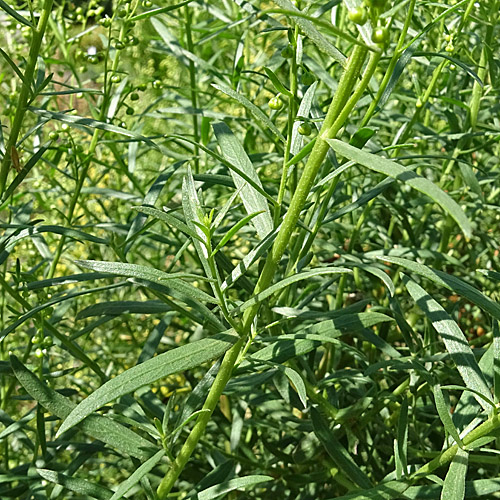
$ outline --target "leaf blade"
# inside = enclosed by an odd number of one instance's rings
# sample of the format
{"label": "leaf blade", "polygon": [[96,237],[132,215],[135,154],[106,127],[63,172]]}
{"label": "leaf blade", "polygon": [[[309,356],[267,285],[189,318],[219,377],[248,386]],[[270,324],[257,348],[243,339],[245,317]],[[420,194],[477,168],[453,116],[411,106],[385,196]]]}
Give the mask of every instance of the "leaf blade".
{"label": "leaf blade", "polygon": [[[404,274],[402,279],[409,293],[440,335],[443,341],[467,387],[476,391],[488,398],[490,397],[490,392],[486,381],[477,362],[465,336],[455,322],[438,302],[433,299],[425,290],[406,276]],[[477,400],[486,411],[490,411],[491,407],[486,401],[478,397]]]}
{"label": "leaf blade", "polygon": [[[152,454],[151,450],[157,451],[155,445],[124,426],[103,416],[97,415],[92,415],[86,421],[82,423],[80,427],[83,432],[127,454],[146,461]],[[11,365],[15,376],[28,393],[46,409],[53,414],[62,419],[66,418],[76,406],[75,404],[43,383],[12,354]]]}
{"label": "leaf blade", "polygon": [[467,238],[470,238],[472,234],[472,227],[467,217],[460,206],[447,194],[436,185],[427,179],[419,176],[409,169],[389,160],[368,152],[362,151],[339,140],[333,139],[327,139],[328,143],[335,152],[370,169],[388,176],[395,179],[403,181],[414,189],[427,195],[455,220]]}
{"label": "leaf blade", "polygon": [[[260,238],[263,239],[273,230],[273,223],[268,204],[265,197],[239,175],[231,169],[231,174],[238,189],[241,189],[240,195],[246,210],[249,215],[256,212],[263,212],[254,218],[252,222]],[[240,143],[233,134],[230,128],[224,122],[213,124],[214,132],[217,138],[222,154],[227,161],[237,166],[242,171],[256,184],[262,189],[262,184],[254,167],[245,151]]]}
{"label": "leaf blade", "polygon": [[134,391],[139,388],[150,384],[159,379],[180,371],[193,368],[218,357],[231,347],[238,337],[230,330],[222,334],[181,346],[166,352],[131,368],[105,383],[79,404],[66,418],[58,431],[59,435],[77,424],[89,416],[96,410],[113,400]]}

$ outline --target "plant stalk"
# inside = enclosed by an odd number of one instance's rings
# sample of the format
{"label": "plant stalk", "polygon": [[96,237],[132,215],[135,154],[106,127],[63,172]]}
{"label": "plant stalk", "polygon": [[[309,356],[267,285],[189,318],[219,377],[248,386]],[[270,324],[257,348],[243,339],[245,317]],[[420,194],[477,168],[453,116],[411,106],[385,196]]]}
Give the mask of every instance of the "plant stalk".
{"label": "plant stalk", "polygon": [[16,111],[7,143],[5,153],[0,166],[0,198],[2,200],[6,185],[7,179],[11,164],[11,151],[16,145],[27,108],[27,103],[31,96],[32,90],[30,86],[34,78],[37,60],[40,52],[41,45],[52,8],[53,0],[44,0],[42,10],[37,27],[33,30],[33,34],[26,69],[24,73],[24,83],[22,84],[18,100]]}
{"label": "plant stalk", "polygon": [[[359,75],[369,49],[357,45],[354,49],[342,76],[319,135],[299,181],[298,185],[290,204],[289,209],[272,248],[268,255],[262,272],[254,290],[255,295],[266,289],[270,284],[273,278],[277,267],[287,247],[315,178],[324,159],[329,147],[326,139],[331,137],[330,130],[349,98]],[[242,321],[241,338],[225,355],[218,373],[203,407],[207,411],[200,414],[191,432],[161,483],[157,491],[160,500],[165,499],[178,478],[203,434],[213,412],[226,385],[229,380],[234,366],[243,347],[259,308],[257,304],[245,311]]]}

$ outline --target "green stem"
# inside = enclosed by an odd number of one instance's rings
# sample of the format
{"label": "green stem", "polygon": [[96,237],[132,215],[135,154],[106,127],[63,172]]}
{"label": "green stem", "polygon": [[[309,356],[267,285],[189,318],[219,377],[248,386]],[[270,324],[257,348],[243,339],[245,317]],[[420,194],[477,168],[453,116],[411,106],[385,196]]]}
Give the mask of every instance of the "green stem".
{"label": "green stem", "polygon": [[[375,72],[382,54],[378,52],[372,52],[369,61],[359,84],[354,92],[335,121],[330,131],[331,137],[335,137],[343,126],[357,103],[362,96]],[[313,229],[311,233],[309,233],[305,244],[298,256],[297,261],[304,257],[311,247],[320,229],[327,211],[329,202],[340,178],[336,177],[332,182],[324,199],[320,208],[320,212]],[[316,203],[312,210],[313,214],[316,209]]]}
{"label": "green stem", "polygon": [[296,101],[298,85],[297,78],[296,45],[298,36],[298,29],[296,26],[294,34],[294,39],[295,43],[293,47],[293,56],[290,65],[290,91],[293,96],[288,99],[288,111],[287,136],[283,161],[282,175],[279,188],[277,204],[275,207],[275,226],[278,223],[281,212],[288,176],[290,166],[288,164],[290,155],[294,121],[295,121],[297,111],[296,106]]}
{"label": "green stem", "polygon": [[215,380],[204,403],[203,410],[208,410],[201,413],[188,437],[182,447],[174,462],[170,466],[169,470],[161,482],[158,488],[157,493],[160,500],[165,499],[182,471],[187,463],[199,440],[202,436],[214,410],[225,387],[230,378],[232,370],[245,340],[242,336],[231,348],[225,355]]}
{"label": "green stem", "polygon": [[[280,260],[286,249],[311,189],[315,178],[328,151],[329,146],[325,139],[334,138],[338,131],[335,125],[339,123],[338,118],[347,102],[360,72],[368,51],[365,47],[357,46],[354,49],[339,83],[338,87],[316,141],[303,171],[287,212],[272,248],[269,253],[254,292],[256,294],[266,289],[270,284]],[[243,319],[243,333],[248,333],[259,306],[255,306],[246,310]]]}
{"label": "green stem", "polygon": [[402,49],[413,15],[416,0],[411,0],[406,17],[404,25],[399,37],[397,45],[386,72],[383,78],[375,98],[371,103],[361,123],[361,127],[365,127],[374,114],[382,96],[394,72],[395,67],[402,54]]}
{"label": "green stem", "polygon": [[[268,255],[262,272],[254,290],[254,295],[266,289],[270,284],[274,276],[278,264],[288,244],[317,173],[325,157],[329,147],[325,139],[330,138],[330,130],[349,97],[355,84],[367,54],[367,49],[357,45],[354,49],[342,76],[317,140],[305,167],[282,225],[272,248]],[[226,353],[203,408],[209,411],[200,414],[191,432],[161,483],[157,492],[160,500],[165,499],[188,461],[204,431],[227,383],[248,335],[259,308],[257,303],[255,306],[246,310],[242,321],[241,336],[237,343]]]}
{"label": "green stem", "polygon": [[[458,449],[458,445],[456,444],[437,455],[438,456],[422,467],[411,476],[412,481],[427,476],[440,467],[447,464],[452,461]],[[473,430],[462,439],[465,448],[473,443],[480,438],[488,435],[499,428],[500,428],[500,414],[496,414],[491,417],[485,422]]]}
{"label": "green stem", "polygon": [[[199,172],[199,149],[198,144],[200,140],[199,128],[197,111],[198,105],[198,95],[195,63],[190,58],[189,63],[190,91],[191,99],[191,104],[193,108],[193,113],[192,117],[195,146],[194,170],[197,175]],[[194,53],[194,47],[191,27],[193,14],[191,5],[186,5],[185,8],[186,36],[187,48],[189,52]]]}
{"label": "green stem", "polygon": [[37,61],[40,51],[41,45],[48,21],[52,8],[53,0],[45,0],[37,27],[33,29],[33,34],[26,69],[24,73],[24,83],[21,87],[20,94],[18,100],[16,111],[7,143],[5,153],[0,168],[0,199],[2,199],[5,188],[8,175],[11,164],[11,151],[16,145],[27,108],[27,103],[31,96],[31,82],[34,81],[34,75]]}
{"label": "green stem", "polygon": [[[491,45],[494,29],[496,25],[499,7],[497,1],[494,1],[491,6],[489,17],[490,21],[486,29],[486,35],[484,40],[478,68],[478,76],[480,80],[484,82],[485,77],[487,73],[488,67],[487,61],[488,57],[487,51]],[[476,128],[478,112],[479,112],[480,102],[483,92],[482,86],[475,80],[473,85],[472,96],[470,103],[470,124],[473,131]]]}

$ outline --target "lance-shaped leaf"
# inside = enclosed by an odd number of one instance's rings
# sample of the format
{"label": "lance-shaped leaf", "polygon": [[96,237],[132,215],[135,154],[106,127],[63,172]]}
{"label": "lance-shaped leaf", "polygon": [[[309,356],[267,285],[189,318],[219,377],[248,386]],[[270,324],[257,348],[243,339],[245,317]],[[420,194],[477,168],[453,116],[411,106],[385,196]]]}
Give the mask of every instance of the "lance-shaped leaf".
{"label": "lance-shaped leaf", "polygon": [[397,163],[379,156],[359,149],[349,145],[342,141],[334,139],[328,139],[327,141],[334,151],[348,159],[375,171],[404,182],[416,190],[427,195],[455,220],[460,227],[467,238],[470,238],[472,234],[472,228],[468,219],[460,206],[447,194],[436,185],[427,179],[418,175],[411,170]]}
{"label": "lance-shaped leaf", "polygon": [[462,441],[460,437],[457,429],[452,419],[449,406],[446,402],[441,388],[440,384],[436,384],[433,389],[435,400],[436,408],[438,412],[440,418],[446,430],[461,448],[463,446]]}
{"label": "lance-shaped leaf", "polygon": [[[171,168],[166,171],[162,172],[153,183],[149,190],[145,196],[143,202],[144,205],[154,205],[159,197],[162,191],[169,179],[175,171],[175,168]],[[145,213],[138,213],[131,224],[126,239],[124,253],[127,253],[130,249],[133,243],[134,239],[145,225],[147,217]],[[137,147],[138,143],[135,142],[130,144]],[[129,166],[130,164],[130,156],[129,158]],[[129,150],[130,152],[130,145]]]}
{"label": "lance-shaped leaf", "polygon": [[441,495],[441,500],[463,500],[465,497],[465,481],[468,465],[468,459],[469,453],[465,450],[458,448],[457,452],[451,463],[448,471],[446,475]]}
{"label": "lance-shaped leaf", "polygon": [[255,212],[257,213],[247,215],[247,216],[237,222],[223,237],[212,252],[211,257],[215,255],[236,233],[250,221],[255,217],[256,217],[263,212]]}
{"label": "lance-shaped leaf", "polygon": [[113,496],[113,492],[108,489],[89,481],[73,477],[48,469],[36,469],[37,473],[45,480],[62,486],[67,489],[81,495],[88,496],[100,500],[108,500]]}
{"label": "lance-shaped leaf", "polygon": [[252,475],[239,478],[235,478],[210,487],[200,492],[195,496],[196,500],[210,500],[220,498],[226,494],[237,489],[242,489],[250,487],[260,483],[273,480],[272,476],[256,475]]}
{"label": "lance-shaped leaf", "polygon": [[[312,21],[297,16],[293,18],[295,22],[314,44],[323,52],[342,65],[345,65],[346,61],[346,57],[334,46],[317,30]],[[274,0],[281,8],[291,12],[291,16],[295,12],[301,14],[302,12],[298,9],[288,0]]]}
{"label": "lance-shaped leaf", "polygon": [[20,23],[33,29],[35,29],[35,26],[27,19],[21,15],[18,11],[14,9],[7,3],[2,0],[0,0],[0,8],[3,10],[17,21]]}
{"label": "lance-shaped leaf", "polygon": [[192,236],[193,244],[202,264],[207,278],[215,279],[208,259],[209,258],[207,244],[207,235],[203,232],[204,224],[202,220],[204,214],[199,200],[197,195],[191,168],[188,167],[187,172],[183,180],[182,189],[182,202],[185,220],[192,233],[197,236]]}
{"label": "lance-shaped leaf", "polygon": [[[491,394],[483,374],[480,369],[473,353],[464,334],[456,323],[438,302],[433,299],[424,289],[403,274],[403,281],[409,293],[440,335],[443,341],[467,387],[483,395],[489,400]],[[491,407],[483,398],[477,397],[478,402],[487,412],[491,411]]]}
{"label": "lance-shaped leaf", "polygon": [[376,258],[383,261],[393,263],[430,280],[437,284],[455,292],[469,300],[490,314],[498,320],[500,320],[500,305],[493,301],[477,289],[459,278],[438,270],[433,269],[425,265],[402,258],[390,256],[377,256]]}
{"label": "lance-shaped leaf", "polygon": [[180,231],[198,240],[203,241],[203,239],[193,230],[191,230],[189,226],[176,217],[170,214],[155,208],[143,206],[139,206],[137,207],[132,207],[132,209],[144,214],[152,216],[174,227]]}
{"label": "lance-shaped leaf", "polygon": [[[310,111],[318,82],[316,81],[308,88],[303,97],[296,116],[303,118],[309,118]],[[301,125],[301,121],[295,121],[292,131],[292,135],[290,151],[293,156],[299,153],[303,146],[304,137],[299,133],[299,129]]]}
{"label": "lance-shaped leaf", "polygon": [[59,435],[77,424],[101,407],[112,401],[141,387],[147,386],[160,379],[180,371],[189,370],[201,364],[221,356],[239,337],[230,330],[224,333],[179,347],[171,350],[133,367],[107,382],[80,403],[64,421],[58,432]]}
{"label": "lance-shaped leaf", "polygon": [[333,431],[329,428],[321,414],[313,407],[311,410],[311,414],[314,432],[316,436],[320,441],[327,452],[334,461],[338,467],[345,474],[356,484],[362,488],[368,489],[372,487],[372,483],[366,474],[354,461],[348,452],[338,440]]}
{"label": "lance-shaped leaf", "polygon": [[[339,497],[335,497],[335,500],[390,500],[394,499],[407,498],[406,496],[400,496],[409,489],[409,484],[403,481],[388,481],[388,482],[380,484],[370,489],[358,490],[353,493]],[[334,500],[332,497],[327,500]],[[422,500],[423,497],[419,499]]]}
{"label": "lance-shaped leaf", "polygon": [[[269,208],[265,197],[239,175],[232,170],[230,171],[237,188],[241,189],[240,196],[248,214],[252,214],[256,212],[263,212],[254,218],[252,222],[258,234],[261,239],[265,238],[273,229],[273,224]],[[221,122],[213,125],[214,132],[217,138],[220,149],[225,160],[235,165],[238,169],[242,171],[257,185],[262,188],[261,182],[254,167],[245,151],[230,129],[226,124]]]}
{"label": "lance-shaped leaf", "polygon": [[153,148],[159,150],[158,146],[150,139],[135,132],[111,124],[85,117],[70,115],[63,113],[50,111],[30,106],[28,109],[37,115],[41,116],[44,118],[56,120],[69,125],[75,128],[89,132],[95,129],[102,130],[131,138],[133,140],[144,142]]}
{"label": "lance-shaped leaf", "polygon": [[277,291],[282,290],[289,285],[299,281],[322,275],[345,273],[352,273],[350,269],[339,267],[333,267],[327,268],[325,267],[316,269],[293,275],[269,287],[262,292],[254,296],[238,307],[231,311],[232,315],[237,314],[256,304],[261,302],[273,294]]}
{"label": "lance-shaped leaf", "polygon": [[[81,424],[80,429],[90,436],[101,441],[122,452],[142,460],[146,460],[157,450],[156,446],[126,427],[101,415],[92,415]],[[43,383],[14,356],[11,356],[11,365],[17,379],[29,394],[42,406],[51,413],[62,419],[66,418],[76,406],[75,404]]]}
{"label": "lance-shaped leaf", "polygon": [[158,464],[165,454],[165,450],[161,450],[153,456],[140,466],[133,472],[131,476],[121,483],[115,492],[112,496],[110,500],[119,500],[128,492],[147,474]]}
{"label": "lance-shaped leaf", "polygon": [[83,260],[75,262],[80,266],[101,272],[149,281],[156,283],[164,283],[181,293],[201,302],[218,303],[218,300],[204,292],[182,280],[182,278],[190,278],[198,280],[206,280],[203,276],[186,273],[168,273],[149,267],[140,265],[117,262]]}

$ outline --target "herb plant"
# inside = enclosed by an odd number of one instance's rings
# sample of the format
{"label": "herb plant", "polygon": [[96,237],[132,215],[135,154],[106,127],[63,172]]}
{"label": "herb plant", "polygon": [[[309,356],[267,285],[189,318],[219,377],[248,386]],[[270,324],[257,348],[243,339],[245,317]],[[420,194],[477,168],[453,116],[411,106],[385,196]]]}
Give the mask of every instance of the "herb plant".
{"label": "herb plant", "polygon": [[1,321],[0,326],[0,498],[191,499],[428,499],[500,498],[498,454],[500,384],[499,225],[498,19],[499,0],[447,2],[362,0],[248,2],[239,0],[188,0],[164,5],[148,0],[76,3],[45,0],[16,4],[0,0],[3,69],[0,74]]}

